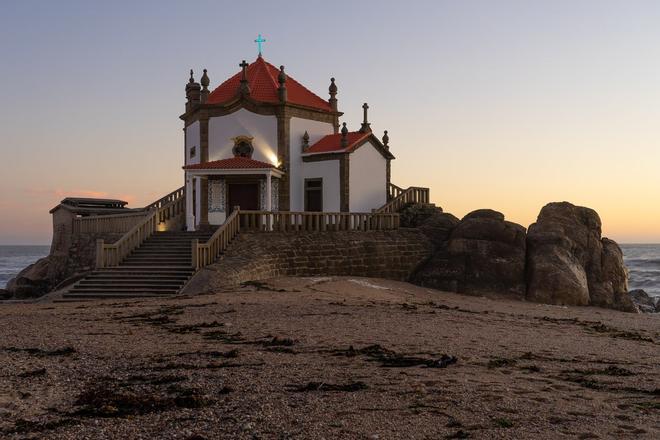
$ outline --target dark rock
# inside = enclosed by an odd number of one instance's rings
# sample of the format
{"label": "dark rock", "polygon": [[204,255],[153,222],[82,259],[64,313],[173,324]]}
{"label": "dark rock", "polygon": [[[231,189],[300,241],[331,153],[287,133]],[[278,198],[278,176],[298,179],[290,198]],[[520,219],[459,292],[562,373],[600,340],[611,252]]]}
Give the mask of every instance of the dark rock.
{"label": "dark rock", "polygon": [[15,299],[23,299],[40,297],[51,291],[61,279],[64,268],[65,258],[48,256],[40,259],[36,262],[22,270],[17,276],[9,281],[7,285],[7,289]]}
{"label": "dark rock", "polygon": [[402,209],[400,212],[401,227],[417,227],[425,223],[430,218],[443,212],[441,208],[433,205],[421,204],[410,204]]}
{"label": "dark rock", "polygon": [[50,282],[48,281],[49,265],[49,259],[47,257],[41,259],[24,269],[14,278],[7,283],[7,288],[16,298],[20,299],[37,297],[47,293],[50,287]]}
{"label": "dark rock", "polygon": [[467,215],[459,222],[452,222],[446,216],[442,221],[439,215],[430,220],[443,227],[430,228],[425,224],[420,229],[427,228],[427,232],[436,233],[430,237],[436,248],[436,252],[430,261],[416,274],[415,279],[420,284],[445,290],[471,294],[502,294],[522,299],[525,295],[525,255],[526,249],[525,228],[517,224],[505,221],[503,214],[490,210],[478,210]]}
{"label": "dark rock", "polygon": [[4,289],[0,289],[0,300],[6,300],[10,299],[12,295],[11,294],[8,290]]}
{"label": "dark rock", "polygon": [[656,313],[660,312],[660,302],[658,302],[653,298],[648,295],[645,291],[641,289],[629,291],[629,294],[633,302],[642,313]]}
{"label": "dark rock", "polygon": [[418,228],[423,234],[427,236],[429,240],[435,249],[446,249],[448,240],[451,233],[454,228],[460,221],[459,219],[451,214],[447,213],[436,212],[435,214],[425,219],[425,220]]}
{"label": "dark rock", "polygon": [[465,220],[477,218],[485,218],[497,220],[504,221],[505,217],[502,213],[491,209],[481,209],[470,212],[462,219]]}
{"label": "dark rock", "polygon": [[593,305],[627,311],[636,311],[627,293],[627,275],[620,249],[616,243],[607,239],[601,239],[601,221],[597,213],[592,209],[575,206],[567,202],[547,204],[541,211],[536,222],[530,226],[527,237],[527,298],[533,301],[551,304],[576,305]]}

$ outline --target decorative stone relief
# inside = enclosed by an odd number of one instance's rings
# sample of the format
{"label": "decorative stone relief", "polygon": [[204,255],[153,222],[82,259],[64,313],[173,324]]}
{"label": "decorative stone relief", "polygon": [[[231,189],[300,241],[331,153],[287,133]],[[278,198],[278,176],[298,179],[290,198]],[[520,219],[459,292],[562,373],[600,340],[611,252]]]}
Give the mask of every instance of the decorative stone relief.
{"label": "decorative stone relief", "polygon": [[271,199],[272,206],[272,210],[275,211],[279,211],[279,179],[272,179],[271,184],[271,189],[272,201]]}
{"label": "decorative stone relief", "polygon": [[[271,203],[272,211],[279,211],[279,179],[272,178],[271,183]],[[265,211],[267,209],[266,204],[266,180],[264,179],[259,181],[260,205],[260,209]]]}
{"label": "decorative stone relief", "polygon": [[208,184],[209,192],[209,212],[225,212],[226,198],[226,185],[224,179],[217,180],[209,180],[209,186]]}
{"label": "decorative stone relief", "polygon": [[266,199],[265,201],[266,193],[266,181],[265,179],[261,179],[260,181],[259,179],[259,186],[260,206],[260,210],[264,211],[265,209],[266,211]]}

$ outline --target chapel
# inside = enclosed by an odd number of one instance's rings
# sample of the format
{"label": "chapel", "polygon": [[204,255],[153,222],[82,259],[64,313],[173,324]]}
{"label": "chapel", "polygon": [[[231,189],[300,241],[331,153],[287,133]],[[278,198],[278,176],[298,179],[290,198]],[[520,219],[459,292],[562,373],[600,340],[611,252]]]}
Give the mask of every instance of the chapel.
{"label": "chapel", "polygon": [[284,66],[276,67],[265,60],[260,51],[254,63],[243,61],[238,72],[212,90],[206,68],[198,83],[194,78],[192,69],[185,89],[186,95],[185,113],[179,117],[184,121],[184,160],[186,208],[186,227],[188,231],[201,230],[224,223],[228,215],[238,206],[242,210],[328,212],[369,212],[386,204],[390,177],[390,163],[394,158],[389,148],[387,130],[380,140],[373,134],[368,121],[368,104],[363,104],[363,120],[358,131],[349,131],[346,123],[341,124],[337,98],[338,90],[334,77],[330,79],[328,100],[321,98],[286,73]]}

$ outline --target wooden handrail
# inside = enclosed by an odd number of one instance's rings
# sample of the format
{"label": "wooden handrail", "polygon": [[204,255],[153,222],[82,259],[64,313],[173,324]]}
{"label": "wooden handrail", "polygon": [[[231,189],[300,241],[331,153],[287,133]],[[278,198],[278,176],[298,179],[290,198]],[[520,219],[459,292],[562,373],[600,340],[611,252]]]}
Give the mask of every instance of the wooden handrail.
{"label": "wooden handrail", "polygon": [[240,224],[239,209],[233,211],[231,215],[226,220],[223,225],[219,227],[206,243],[199,243],[197,239],[192,241],[192,266],[196,271],[215,262],[226,249],[231,241],[236,237],[240,231]]}
{"label": "wooden handrail", "polygon": [[160,208],[151,210],[144,216],[143,220],[138,223],[127,232],[117,241],[111,244],[107,244],[101,239],[97,240],[96,263],[96,268],[112,267],[117,266],[134,250],[138,247],[159,228],[160,224],[169,220],[178,215],[183,215],[185,204],[185,197],[181,197],[169,202]]}
{"label": "wooden handrail", "polygon": [[403,192],[405,191],[404,189],[394,184],[390,183],[388,184],[387,193],[387,200],[389,201],[398,196]]}
{"label": "wooden handrail", "polygon": [[[374,210],[374,213],[395,213],[408,204],[414,203],[419,204],[428,204],[430,199],[430,192],[429,188],[415,187],[410,187],[401,192],[380,208]],[[390,184],[393,187],[400,189],[394,185]]]}
{"label": "wooden handrail", "polygon": [[184,196],[185,191],[185,187],[181,187],[173,191],[165,196],[154,202],[148,205],[143,208],[144,210],[148,210],[162,207],[170,202],[180,199]]}
{"label": "wooden handrail", "polygon": [[82,217],[73,219],[73,234],[88,233],[123,233],[128,231],[143,218],[147,214],[143,211],[120,214],[113,214]]}
{"label": "wooden handrail", "polygon": [[340,212],[299,212],[281,211],[277,212],[261,211],[247,211],[239,210],[241,229],[263,231],[289,232],[294,231],[311,232],[334,231],[354,231],[387,230],[398,229],[400,222],[398,213],[362,213]]}

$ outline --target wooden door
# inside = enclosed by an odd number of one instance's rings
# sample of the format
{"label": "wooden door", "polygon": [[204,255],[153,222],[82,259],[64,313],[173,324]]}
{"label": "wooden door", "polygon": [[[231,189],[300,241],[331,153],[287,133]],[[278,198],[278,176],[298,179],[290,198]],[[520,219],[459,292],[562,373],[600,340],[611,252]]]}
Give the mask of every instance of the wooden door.
{"label": "wooden door", "polygon": [[229,212],[232,213],[234,206],[240,206],[241,210],[260,210],[259,197],[259,189],[257,183],[236,183],[228,185],[228,192]]}

